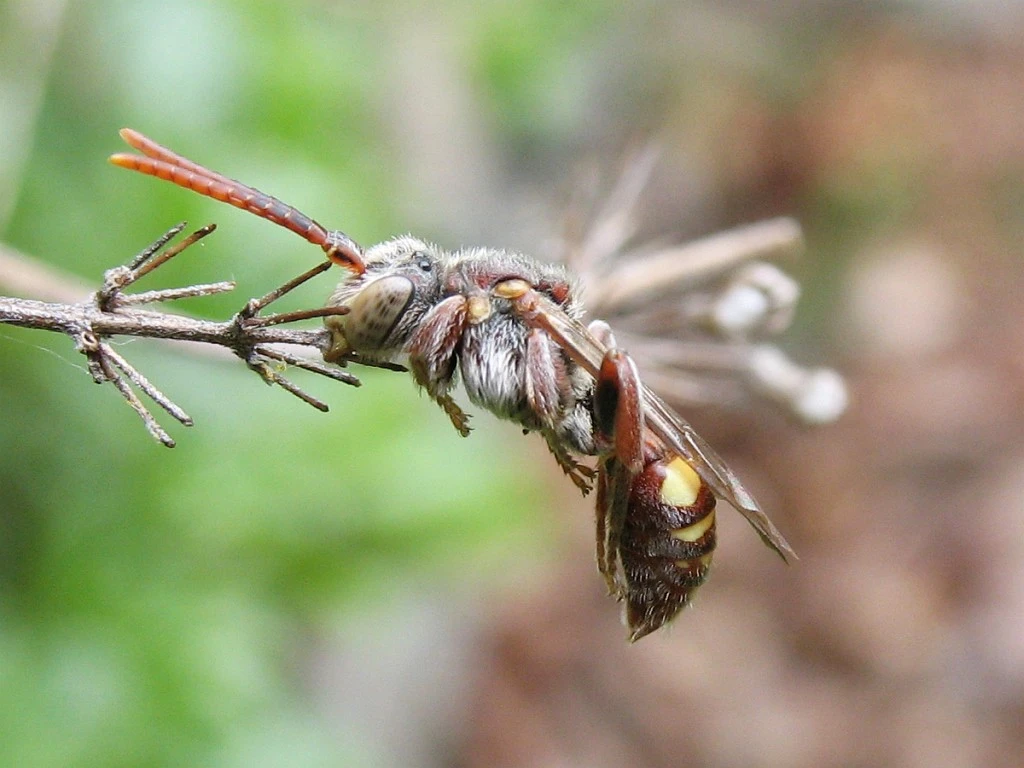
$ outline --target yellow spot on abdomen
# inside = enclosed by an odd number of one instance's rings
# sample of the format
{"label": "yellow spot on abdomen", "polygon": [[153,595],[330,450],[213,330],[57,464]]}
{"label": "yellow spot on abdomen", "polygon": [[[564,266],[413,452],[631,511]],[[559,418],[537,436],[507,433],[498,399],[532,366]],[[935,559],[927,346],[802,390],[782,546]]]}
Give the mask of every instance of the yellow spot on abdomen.
{"label": "yellow spot on abdomen", "polygon": [[683,569],[690,569],[696,564],[699,571],[707,571],[712,561],[713,553],[709,553],[692,560],[678,560],[674,562],[676,566]]}
{"label": "yellow spot on abdomen", "polygon": [[662,483],[660,491],[660,499],[666,505],[678,507],[686,507],[691,505],[695,502],[701,487],[702,481],[693,468],[680,457],[676,457],[666,467],[666,476]]}
{"label": "yellow spot on abdomen", "polygon": [[678,529],[671,532],[672,537],[682,541],[692,543],[701,539],[714,524],[715,520],[715,512],[713,509],[710,513],[700,520],[693,524],[684,528]]}

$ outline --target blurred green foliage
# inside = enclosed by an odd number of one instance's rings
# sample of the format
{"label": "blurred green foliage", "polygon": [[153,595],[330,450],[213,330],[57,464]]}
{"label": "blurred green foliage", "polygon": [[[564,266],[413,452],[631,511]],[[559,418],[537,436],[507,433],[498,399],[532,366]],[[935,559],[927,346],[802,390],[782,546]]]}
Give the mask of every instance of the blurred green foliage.
{"label": "blurred green foliage", "polygon": [[[195,417],[195,429],[170,428],[179,445],[171,452],[155,444],[110,387],[94,387],[67,340],[5,327],[0,332],[0,703],[0,764],[13,766],[264,765],[351,765],[380,734],[337,734],[309,706],[291,651],[319,626],[343,625],[358,606],[392,602],[406,592],[486,591],[529,563],[544,528],[539,513],[547,493],[523,438],[509,426],[483,420],[470,441],[461,440],[436,408],[417,395],[408,377],[370,371],[358,391],[323,380],[307,384],[333,407],[327,416],[260,382],[242,367],[189,358],[146,341],[124,343],[123,352]],[[401,159],[389,155],[377,103],[387,72],[386,19],[370,6],[351,17],[337,8],[223,1],[214,3],[105,3],[57,5],[52,57],[35,70],[4,66],[3,81],[46,94],[24,145],[24,172],[3,181],[17,205],[0,233],[4,241],[93,283],[178,220],[220,223],[220,232],[150,279],[147,288],[234,277],[240,284],[235,294],[183,304],[182,309],[220,318],[314,262],[318,256],[291,234],[221,205],[106,165],[106,154],[122,150],[116,130],[129,124],[217,169],[251,182],[368,242],[405,230],[395,212],[393,184]],[[548,44],[523,27],[516,50],[503,50],[505,76],[490,79],[528,109],[515,59]],[[509,24],[510,5],[494,25],[483,18],[468,46],[484,58],[495,24]],[[46,25],[27,4],[2,10],[7,24]],[[309,306],[330,292],[329,278],[295,302]],[[556,3],[535,4],[534,16],[565,15]],[[10,34],[0,52],[17,53],[20,42]]]}
{"label": "blurred green foliage", "polygon": [[[218,223],[219,231],[145,281],[143,289],[235,278],[235,293],[182,303],[181,310],[220,319],[314,263],[318,253],[289,232],[179,188],[109,166],[105,156],[124,149],[116,130],[128,125],[208,166],[274,194],[365,245],[410,230],[454,247],[481,233],[501,233],[493,245],[538,251],[544,216],[581,157],[607,159],[646,131],[663,140],[668,175],[645,216],[674,228],[652,235],[694,236],[764,215],[798,215],[815,256],[798,267],[811,281],[792,340],[826,347],[843,264],[867,233],[914,216],[923,164],[917,144],[879,142],[879,154],[837,153],[813,145],[822,61],[857,35],[858,7],[786,6],[770,24],[768,5],[536,0],[323,3],[0,0],[0,240],[95,285],[106,268],[122,263],[175,222]],[[179,445],[171,452],[155,444],[111,387],[94,387],[67,339],[0,326],[0,766],[269,766],[388,765],[380,755],[406,723],[381,722],[372,733],[317,702],[310,648],[324,638],[359,636],[365,612],[392,605],[392,634],[405,633],[400,606],[427,596],[482,604],[542,562],[565,500],[573,495],[536,440],[478,413],[472,438],[460,440],[441,411],[417,395],[408,377],[370,370],[361,389],[301,379],[333,409],[324,416],[236,365],[194,358],[144,340],[123,343],[124,354],[196,419],[195,429],[170,428]],[[292,307],[319,305],[333,284],[328,277],[287,300]],[[1015,175],[1009,173],[998,199],[1012,210],[1022,197]]]}

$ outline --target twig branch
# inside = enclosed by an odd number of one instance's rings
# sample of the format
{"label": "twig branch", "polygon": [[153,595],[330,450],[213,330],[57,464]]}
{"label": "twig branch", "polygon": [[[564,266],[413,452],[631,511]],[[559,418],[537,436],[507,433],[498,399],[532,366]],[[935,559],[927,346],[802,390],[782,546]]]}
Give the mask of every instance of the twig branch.
{"label": "twig branch", "polygon": [[790,218],[777,218],[751,224],[720,233],[680,246],[660,249],[650,254],[622,257],[619,266],[604,274],[583,275],[586,279],[588,304],[598,316],[606,316],[639,306],[646,306],[664,296],[676,295],[711,275],[721,275],[741,264],[761,259],[768,260],[781,254],[799,252],[803,243],[802,233],[798,223]]}
{"label": "twig branch", "polygon": [[53,303],[0,296],[0,323],[63,333],[74,336],[81,328],[90,328],[99,336],[131,336],[197,342],[222,346],[236,352],[261,344],[289,344],[310,347],[319,352],[327,342],[328,334],[326,330],[298,330],[244,323],[234,320],[223,322],[211,321],[180,315],[138,309],[128,306],[111,311],[102,311],[91,302],[75,304]]}
{"label": "twig branch", "polygon": [[[277,368],[285,363],[356,387],[361,383],[354,374],[269,346],[277,344],[305,347],[319,357],[330,345],[327,329],[304,330],[283,328],[284,323],[346,312],[344,308],[315,309],[261,316],[259,312],[298,286],[331,267],[326,261],[264,296],[248,301],[230,321],[219,322],[137,308],[139,304],[210,295],[234,289],[232,281],[128,294],[124,290],[215,230],[214,224],[202,228],[170,248],[164,248],[184,227],[184,222],[172,228],[124,265],[106,271],[103,286],[86,301],[75,303],[58,303],[0,296],[0,323],[63,333],[75,340],[76,349],[88,358],[90,374],[97,383],[111,383],[140,417],[153,437],[170,448],[175,443],[136,394],[133,386],[186,427],[193,425],[190,417],[104,340],[114,336],[131,336],[194,342],[223,347],[241,359],[268,384],[277,385],[324,412],[329,407],[285,377]],[[353,356],[352,363],[362,362]]]}

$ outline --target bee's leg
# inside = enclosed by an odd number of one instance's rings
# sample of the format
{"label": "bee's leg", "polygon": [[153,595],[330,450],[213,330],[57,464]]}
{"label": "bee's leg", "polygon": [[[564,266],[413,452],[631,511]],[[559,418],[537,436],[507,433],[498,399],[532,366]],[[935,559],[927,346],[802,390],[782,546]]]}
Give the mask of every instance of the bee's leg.
{"label": "bee's leg", "polygon": [[467,437],[470,433],[472,429],[469,425],[469,414],[462,410],[452,397],[446,394],[431,395],[448,417],[455,428],[462,437]]}
{"label": "bee's leg", "polygon": [[644,468],[642,428],[642,389],[634,363],[623,351],[612,348],[605,354],[595,387],[593,404],[595,441],[600,451],[597,514],[597,552],[599,569],[604,576],[611,592],[621,598],[626,592],[620,572],[619,545],[629,506],[633,480]]}
{"label": "bee's leg", "polygon": [[588,466],[577,461],[565,447],[564,443],[554,431],[545,428],[542,432],[550,451],[563,471],[581,491],[586,496],[592,489],[592,481],[596,474],[595,470]]}
{"label": "bee's leg", "polygon": [[618,460],[626,466],[632,476],[639,474],[644,466],[642,387],[636,367],[631,358],[623,350],[612,348],[607,351],[602,362],[595,387],[593,404],[595,437],[602,452],[613,452]]}
{"label": "bee's leg", "polygon": [[526,341],[525,374],[525,391],[527,400],[531,408],[545,427],[553,427],[563,409],[569,386],[568,376],[564,361],[551,339],[544,331],[534,328],[528,332]]}
{"label": "bee's leg", "polygon": [[609,512],[608,507],[609,483],[608,464],[614,460],[613,456],[599,459],[596,483],[596,506],[595,511],[596,529],[595,533],[596,543],[596,558],[599,571],[604,578],[610,595],[620,596],[623,592],[617,583],[617,558],[613,558],[612,562],[608,561],[607,533]]}
{"label": "bee's leg", "polygon": [[447,393],[455,375],[457,358],[456,352],[467,321],[467,299],[459,294],[448,298],[433,307],[428,311],[408,345],[410,367],[415,380],[443,409],[460,435],[468,436],[470,429],[468,422],[469,418]]}
{"label": "bee's leg", "polygon": [[527,333],[524,372],[524,385],[527,402],[542,425],[541,431],[551,452],[562,469],[585,495],[590,491],[593,472],[590,468],[575,461],[556,432],[556,424],[561,421],[571,388],[571,384],[564,360],[548,334],[539,329],[532,329]]}
{"label": "bee's leg", "polygon": [[628,464],[633,475],[639,474],[644,465],[642,393],[643,389],[637,369],[631,357],[623,350],[617,347],[611,328],[604,321],[596,320],[588,324],[588,330],[606,349],[597,377],[594,400],[594,432],[599,449],[605,451],[612,450],[621,462]]}
{"label": "bee's leg", "polygon": [[600,459],[597,482],[596,535],[597,558],[599,571],[604,577],[610,594],[621,600],[626,596],[626,586],[621,567],[619,544],[628,508],[632,478],[626,468],[612,453]]}

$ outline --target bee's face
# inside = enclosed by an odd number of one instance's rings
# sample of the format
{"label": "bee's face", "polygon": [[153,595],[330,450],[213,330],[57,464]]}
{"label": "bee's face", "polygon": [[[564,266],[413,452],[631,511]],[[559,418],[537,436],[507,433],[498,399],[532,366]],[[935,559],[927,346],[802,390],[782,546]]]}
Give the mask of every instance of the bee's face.
{"label": "bee's face", "polygon": [[364,274],[354,276],[340,283],[329,301],[329,305],[349,307],[348,315],[329,318],[327,325],[334,337],[331,355],[354,351],[374,359],[390,359],[401,352],[426,312],[438,301],[441,294],[447,256],[439,247],[406,235],[386,241],[368,249],[364,255],[366,270]]}

